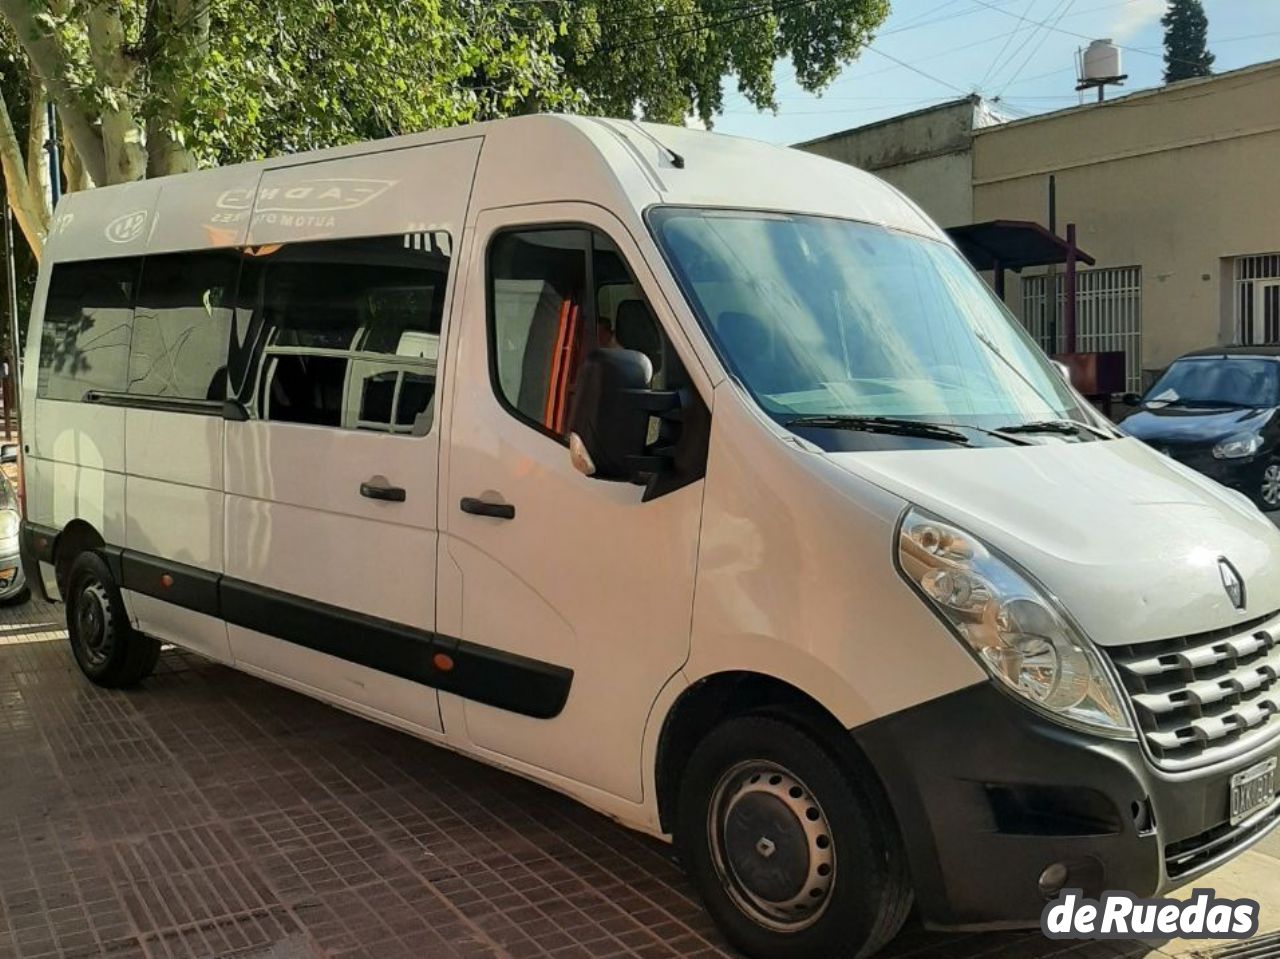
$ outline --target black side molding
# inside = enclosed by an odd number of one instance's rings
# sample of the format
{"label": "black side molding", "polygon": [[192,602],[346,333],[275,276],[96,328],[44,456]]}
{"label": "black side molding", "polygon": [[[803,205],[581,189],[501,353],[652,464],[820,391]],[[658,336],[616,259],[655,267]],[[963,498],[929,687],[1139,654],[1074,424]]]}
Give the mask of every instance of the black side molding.
{"label": "black side molding", "polygon": [[43,562],[52,564],[55,544],[60,530],[23,520],[20,528],[19,541],[20,560],[26,581],[46,601],[53,601],[47,590],[38,563]]}
{"label": "black side molding", "polygon": [[[563,712],[573,680],[572,669],[383,619],[133,550],[108,545],[100,548],[121,587],[294,644],[488,705],[535,718],[551,719]],[[21,538],[25,574],[39,584],[37,559],[51,563],[58,530],[24,522]]]}

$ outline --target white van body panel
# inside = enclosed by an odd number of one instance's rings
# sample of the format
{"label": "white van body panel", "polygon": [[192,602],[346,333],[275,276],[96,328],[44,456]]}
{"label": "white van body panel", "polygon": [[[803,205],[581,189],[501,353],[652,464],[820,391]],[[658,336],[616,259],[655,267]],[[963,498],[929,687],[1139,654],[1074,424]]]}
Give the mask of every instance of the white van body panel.
{"label": "white van body panel", "polygon": [[[657,691],[677,672],[688,656],[702,489],[697,483],[643,504],[640,485],[597,482],[572,469],[565,447],[517,419],[499,403],[490,377],[486,309],[486,248],[495,231],[565,223],[593,227],[613,240],[645,293],[653,289],[652,275],[625,225],[597,205],[552,203],[482,212],[475,222],[465,297],[457,326],[449,431],[452,439],[441,468],[446,490],[441,499],[442,530],[450,560],[461,571],[462,589],[446,598],[461,602],[461,614],[442,611],[442,621],[456,623],[464,640],[573,669],[573,690],[562,713],[551,719],[530,718],[472,701],[463,705],[467,741],[478,749],[523,761],[638,803],[644,798],[640,757],[643,729]],[[465,514],[457,506],[467,495],[512,504],[518,512],[514,522]],[[648,302],[665,328],[675,325],[665,303],[650,294]],[[554,542],[557,560],[547,563],[547,547]]]}
{"label": "white van body panel", "polygon": [[690,683],[721,672],[740,670],[776,677],[811,695],[848,729],[986,679],[986,675],[957,642],[939,643],[939,623],[894,570],[895,531],[906,500],[842,471],[827,458],[762,419],[738,386],[726,379],[717,389],[704,504],[693,626],[694,644],[684,675]]}
{"label": "white van body panel", "polygon": [[[435,629],[437,478],[441,430],[436,422],[425,435],[396,435],[257,420],[227,424],[227,576],[427,632]],[[251,247],[318,238],[442,232],[460,240],[481,139],[465,137],[432,145],[411,146],[316,162],[299,161],[265,171],[256,193],[248,238]],[[231,624],[231,643],[236,660],[271,675],[300,677],[310,687],[402,717],[423,728],[441,731],[437,693],[419,684]],[[407,492],[404,502],[378,501],[361,496],[361,483],[401,486]],[[458,267],[454,255],[444,307],[444,342]],[[446,359],[442,349],[437,361],[441,370]]]}
{"label": "white van body panel", "polygon": [[[1273,561],[1280,548],[1280,533],[1265,515],[1237,494],[1163,456],[1134,438],[1101,443],[1076,444],[1056,443],[1027,447],[829,454],[841,467],[966,528],[1012,557],[1061,600],[1091,639],[1103,646],[1123,645],[1206,632],[1280,610],[1280,567]],[[1247,584],[1245,609],[1235,610],[1221,584],[1218,558],[1227,557]]]}

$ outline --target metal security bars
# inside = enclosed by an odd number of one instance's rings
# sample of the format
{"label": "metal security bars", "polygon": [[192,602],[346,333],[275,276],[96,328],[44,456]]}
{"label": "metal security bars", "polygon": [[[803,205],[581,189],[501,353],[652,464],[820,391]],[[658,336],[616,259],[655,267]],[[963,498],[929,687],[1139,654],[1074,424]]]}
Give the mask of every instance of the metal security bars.
{"label": "metal security bars", "polygon": [[1236,342],[1244,345],[1280,343],[1280,253],[1236,257],[1234,263],[1234,278],[1235,332]]}
{"label": "metal security bars", "polygon": [[[1079,270],[1076,285],[1077,301],[1076,350],[1080,352],[1123,351],[1126,357],[1126,390],[1141,391],[1141,266]],[[1065,274],[1023,276],[1021,282],[1022,306],[1021,321],[1044,350],[1050,354],[1065,352]]]}

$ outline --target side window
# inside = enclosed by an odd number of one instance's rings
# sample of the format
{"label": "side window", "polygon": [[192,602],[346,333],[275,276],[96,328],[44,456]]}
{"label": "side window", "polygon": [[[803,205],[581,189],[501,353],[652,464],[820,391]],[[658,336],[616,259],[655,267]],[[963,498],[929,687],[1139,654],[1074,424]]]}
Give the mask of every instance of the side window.
{"label": "side window", "polygon": [[488,262],[489,282],[490,345],[495,384],[499,396],[518,417],[543,432],[563,440],[578,366],[584,354],[594,347],[635,349],[648,355],[654,366],[653,388],[666,389],[683,382],[675,354],[615,245],[603,234],[589,229],[531,229],[501,233],[491,243]]}
{"label": "side window", "polygon": [[442,318],[451,248],[447,233],[428,233],[291,244],[247,250],[233,320],[228,364],[230,391],[257,419],[421,435],[431,429]]}
{"label": "side window", "polygon": [[571,386],[587,338],[585,306],[590,233],[579,229],[548,229],[503,233],[496,238],[489,251],[491,350],[498,388],[509,407],[523,419],[551,435],[564,436]]}
{"label": "side window", "polygon": [[132,395],[196,400],[221,400],[225,398],[225,367],[232,298],[240,261],[239,251],[209,251],[148,256],[144,262],[135,315],[129,362],[128,392]]}
{"label": "side window", "polygon": [[139,257],[57,263],[52,269],[43,323],[37,389],[37,395],[47,399],[82,401],[89,391],[120,393],[126,391],[135,296],[140,270]]}

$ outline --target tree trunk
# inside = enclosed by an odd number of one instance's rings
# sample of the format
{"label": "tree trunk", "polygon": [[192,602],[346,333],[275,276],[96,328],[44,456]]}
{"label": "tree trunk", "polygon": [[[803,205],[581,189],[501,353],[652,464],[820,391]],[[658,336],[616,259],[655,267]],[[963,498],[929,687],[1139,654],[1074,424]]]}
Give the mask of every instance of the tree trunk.
{"label": "tree trunk", "polygon": [[37,259],[42,255],[48,220],[43,204],[36,206],[32,201],[32,193],[28,180],[23,150],[13,128],[7,105],[0,97],[0,166],[3,170],[6,193],[16,221],[28,244]]}
{"label": "tree trunk", "polygon": [[194,155],[169,134],[160,118],[153,118],[148,121],[147,130],[147,150],[148,156],[147,177],[163,176],[191,171],[197,166]]}
{"label": "tree trunk", "polygon": [[145,177],[147,157],[142,128],[134,115],[130,101],[131,88],[137,65],[126,49],[125,36],[117,0],[105,0],[87,10],[85,17],[91,59],[101,83],[104,103],[101,112],[102,139],[105,163],[101,177],[88,167],[95,181],[105,184],[135,181]]}
{"label": "tree trunk", "polygon": [[48,145],[50,137],[47,106],[48,102],[42,84],[33,77],[30,82],[29,93],[28,137],[26,167],[30,200],[33,205],[52,214],[52,197]]}
{"label": "tree trunk", "polygon": [[67,59],[57,40],[45,31],[35,18],[35,5],[29,0],[0,0],[0,10],[13,28],[33,68],[32,72],[41,78],[49,95],[54,101],[71,140],[82,159],[86,169],[97,183],[105,180],[105,154],[101,135],[94,126],[85,105],[63,79]]}

